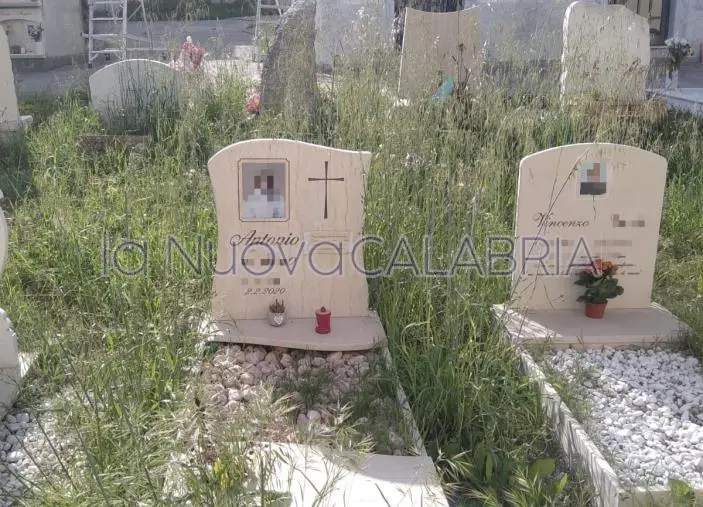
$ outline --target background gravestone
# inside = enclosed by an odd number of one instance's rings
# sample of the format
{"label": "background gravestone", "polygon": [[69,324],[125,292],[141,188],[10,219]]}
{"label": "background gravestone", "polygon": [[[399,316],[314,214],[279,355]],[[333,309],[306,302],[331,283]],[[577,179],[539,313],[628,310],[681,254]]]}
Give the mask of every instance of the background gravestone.
{"label": "background gravestone", "polygon": [[584,289],[574,284],[577,274],[589,261],[589,256],[610,260],[620,267],[617,276],[626,292],[608,303],[609,308],[650,308],[651,297],[668,161],[659,155],[630,146],[594,143],[569,145],[545,150],[526,157],[520,162],[517,204],[515,257],[519,262],[513,276],[515,301],[512,306],[532,310],[583,309],[583,303],[576,301]]}
{"label": "background gravestone", "polygon": [[315,28],[316,0],[295,0],[283,15],[276,29],[275,37],[264,60],[261,78],[261,102],[262,110],[271,110],[275,112],[289,111],[295,113],[302,112],[310,119],[314,113],[317,96],[317,86],[315,54]]}
{"label": "background gravestone", "polygon": [[493,62],[524,61],[545,62],[559,62],[562,50],[564,15],[572,0],[465,0],[464,5],[467,9],[474,6],[479,9],[481,38],[486,50],[486,60]]}
{"label": "background gravestone", "polygon": [[478,9],[474,8],[455,12],[437,13],[423,12],[407,7],[404,28],[399,84],[399,95],[404,98],[416,99],[423,97],[429,98],[446,78],[452,77],[457,87],[462,83],[477,79],[481,71],[482,64]]}
{"label": "background gravestone", "polygon": [[[321,350],[352,350],[367,349],[385,337],[380,321],[369,311],[367,282],[363,267],[363,244],[354,249],[362,233],[365,176],[371,161],[371,153],[340,150],[289,140],[260,139],[233,144],[214,155],[208,163],[217,212],[218,228],[218,246],[213,288],[212,315],[224,331],[219,340]],[[269,305],[277,299],[284,302],[289,322],[281,328],[270,327],[266,321]],[[322,307],[332,311],[332,335],[315,335],[315,311]]]}
{"label": "background gravestone", "polygon": [[19,113],[9,48],[7,37],[4,30],[0,28],[0,132],[16,130],[19,123]]}
{"label": "background gravestone", "polygon": [[562,100],[566,101],[575,96],[595,91],[610,99],[630,103],[644,100],[647,75],[650,63],[650,47],[649,24],[647,19],[636,14],[623,5],[603,5],[578,1],[571,4],[566,11],[564,22],[561,85]]}
{"label": "background gravestone", "polygon": [[174,107],[178,102],[184,87],[184,75],[163,62],[145,59],[130,59],[116,62],[99,69],[89,77],[90,96],[92,105],[103,118],[106,123],[112,124],[125,117],[134,117],[137,122],[145,120],[151,112],[160,107],[165,108]]}
{"label": "background gravestone", "polygon": [[391,35],[393,24],[393,0],[317,0],[315,23],[316,27],[315,48],[317,64],[325,68],[333,66],[335,57],[357,51],[385,50],[391,47],[392,42]]}

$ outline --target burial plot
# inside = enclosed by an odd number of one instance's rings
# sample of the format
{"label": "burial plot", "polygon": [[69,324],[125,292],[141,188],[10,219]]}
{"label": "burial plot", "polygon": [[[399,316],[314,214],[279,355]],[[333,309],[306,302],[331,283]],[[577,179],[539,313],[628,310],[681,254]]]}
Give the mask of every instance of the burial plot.
{"label": "burial plot", "polygon": [[607,99],[628,103],[645,100],[646,79],[650,63],[650,47],[649,24],[647,19],[638,15],[623,5],[603,5],[587,2],[574,2],[566,9],[563,32],[562,73],[560,78],[562,101],[567,102],[578,95],[596,92]]}
{"label": "burial plot", "polygon": [[479,25],[479,11],[476,7],[454,12],[435,13],[416,10],[408,7],[405,16],[399,84],[399,96],[408,99],[429,98],[447,78],[453,79],[456,88],[476,81],[481,71],[482,58]]}
{"label": "burial plot", "polygon": [[315,51],[318,66],[329,67],[333,65],[335,57],[359,50],[389,49],[392,43],[391,36],[394,14],[394,8],[392,0],[354,0],[350,1],[330,0],[317,0],[315,23],[316,30]]}
{"label": "burial plot", "polygon": [[107,123],[118,117],[128,115],[144,115],[151,109],[161,105],[167,107],[177,103],[184,78],[182,74],[165,63],[146,59],[132,59],[120,61],[106,66],[93,73],[89,78],[90,95],[93,108],[97,110]]}
{"label": "burial plot", "polygon": [[[514,260],[512,309],[529,316],[527,322],[521,317],[509,324],[510,331],[532,339],[550,336],[556,341],[575,342],[581,339],[595,343],[634,343],[675,336],[683,327],[672,315],[652,303],[651,298],[668,161],[659,155],[630,146],[611,144],[586,143],[552,148],[526,157],[520,162],[517,203]],[[617,278],[625,293],[610,300],[604,320],[589,319],[584,316],[584,303],[576,301],[584,289],[574,284],[578,273],[597,258],[611,261],[618,266]]]}
{"label": "burial plot", "polygon": [[[371,153],[340,150],[295,141],[262,139],[240,142],[223,149],[211,158],[208,165],[212,182],[218,222],[218,244],[213,287],[212,316],[216,341],[221,341],[328,351],[368,349],[386,340],[379,318],[369,310],[367,281],[363,269],[363,245],[361,241],[364,183],[371,159]],[[275,300],[284,301],[287,322],[282,327],[273,327],[267,322],[268,308]],[[331,334],[316,334],[316,311],[323,307],[331,312]]]}

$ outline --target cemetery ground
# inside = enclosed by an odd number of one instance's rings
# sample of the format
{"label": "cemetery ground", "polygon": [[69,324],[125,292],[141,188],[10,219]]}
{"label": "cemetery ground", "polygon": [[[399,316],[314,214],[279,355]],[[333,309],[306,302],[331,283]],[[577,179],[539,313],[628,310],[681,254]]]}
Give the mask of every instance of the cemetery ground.
{"label": "cemetery ground", "polygon": [[[244,139],[282,137],[374,153],[366,196],[364,233],[384,238],[384,245],[369,245],[364,253],[367,270],[386,265],[399,238],[407,238],[414,252],[423,252],[423,236],[433,236],[432,266],[437,270],[449,267],[463,237],[470,233],[478,251],[485,251],[489,235],[512,235],[518,163],[524,155],[569,143],[600,141],[638,146],[666,157],[669,167],[655,282],[655,298],[694,328],[685,345],[691,354],[703,358],[703,122],[684,113],[657,114],[655,104],[646,104],[633,113],[593,102],[565,113],[560,108],[558,95],[485,86],[474,95],[400,108],[380,88],[398,77],[365,73],[336,76],[332,89],[325,92],[312,125],[301,123],[295,114],[250,118],[243,109],[247,83],[229,80],[203,92],[188,105],[156,111],[126,133],[148,136],[141,149],[85,153],[78,148],[79,136],[103,131],[82,90],[57,98],[42,95],[21,104],[21,113],[34,115],[33,129],[0,150],[0,180],[11,237],[3,284],[3,305],[14,322],[22,351],[37,354],[18,401],[1,432],[7,501],[19,494],[27,505],[174,504],[163,497],[173,479],[174,457],[186,455],[179,486],[193,505],[270,505],[271,498],[253,482],[250,457],[258,440],[322,442],[340,449],[413,453],[394,398],[397,382],[402,386],[428,453],[434,458],[448,494],[457,505],[589,505],[591,492],[577,470],[566,468],[541,408],[539,393],[522,370],[516,349],[506,341],[490,309],[508,299],[511,278],[479,276],[474,270],[459,271],[454,277],[422,277],[405,268],[369,280],[371,303],[383,321],[392,357],[392,369],[369,354],[309,355],[282,350],[203,346],[199,326],[211,300],[212,272],[196,272],[184,259],[170,265],[165,248],[151,248],[145,270],[132,276],[105,267],[104,244],[128,240],[163,246],[171,236],[192,254],[202,236],[215,242],[217,225],[206,163],[220,148]],[[259,385],[258,378],[227,387],[224,372],[216,373],[228,400],[205,396],[213,381],[207,366],[266,363],[284,368],[295,360],[298,375],[273,385]],[[355,386],[334,403],[327,396],[335,385],[340,363]],[[119,253],[120,265],[140,271],[143,260],[137,249]],[[212,406],[230,404],[225,418]],[[351,362],[366,365],[351,373]]]}

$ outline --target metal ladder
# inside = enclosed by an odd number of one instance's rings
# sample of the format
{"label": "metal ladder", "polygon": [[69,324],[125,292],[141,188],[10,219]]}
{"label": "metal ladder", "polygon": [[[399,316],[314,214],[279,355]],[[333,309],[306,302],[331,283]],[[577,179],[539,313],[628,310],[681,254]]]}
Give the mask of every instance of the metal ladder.
{"label": "metal ladder", "polygon": [[[130,14],[128,10],[128,0],[88,0],[88,33],[83,35],[88,41],[88,67],[91,68],[94,60],[103,55],[109,60],[113,54],[124,61],[128,56],[128,52],[137,51],[167,51],[163,48],[154,48],[150,29],[143,0],[139,0],[135,10]],[[147,28],[147,38],[129,34],[128,23],[137,13],[141,14]],[[111,23],[113,29],[108,33],[95,33],[96,23]],[[128,41],[148,43],[148,47],[129,47]],[[96,50],[95,41],[103,42],[106,46]]]}
{"label": "metal ladder", "polygon": [[[288,9],[290,0],[257,0],[256,19],[253,40],[254,51],[253,52],[255,61],[260,61],[263,55],[261,52],[259,45],[262,34],[262,25],[271,24],[278,24],[283,13]],[[267,13],[273,11],[277,11],[277,15],[273,14],[264,15],[265,11]]]}

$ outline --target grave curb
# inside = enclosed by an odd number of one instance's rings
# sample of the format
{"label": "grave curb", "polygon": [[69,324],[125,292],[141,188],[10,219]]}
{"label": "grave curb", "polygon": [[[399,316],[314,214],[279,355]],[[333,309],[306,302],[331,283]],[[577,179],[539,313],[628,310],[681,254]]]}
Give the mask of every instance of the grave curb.
{"label": "grave curb", "polygon": [[693,98],[688,98],[680,94],[680,89],[669,90],[663,89],[658,89],[656,90],[648,90],[647,93],[653,97],[660,98],[665,100],[669,109],[674,109],[691,113],[699,116],[703,114],[703,104],[699,101]]}
{"label": "grave curb", "polygon": [[[529,352],[530,347],[550,346],[550,340],[520,340],[514,337],[505,326],[505,318],[509,309],[506,305],[493,305],[492,311],[501,332],[502,338],[509,344],[514,346],[519,357],[521,369],[527,374],[530,383],[538,388],[542,407],[548,418],[551,430],[557,438],[569,464],[585,472],[595,492],[594,507],[674,507],[678,505],[674,500],[670,488],[658,486],[627,489],[622,486],[615,472],[584,428],[558,394]],[[619,343],[613,345],[614,348],[632,347],[655,347],[663,344],[659,342]],[[575,349],[601,348],[594,346],[590,347],[577,344],[571,344]],[[696,500],[703,500],[703,490],[695,490]],[[652,307],[670,312],[660,305],[652,302]],[[686,323],[679,321],[685,328],[689,329]],[[669,343],[678,341],[674,337]]]}
{"label": "grave curb", "polygon": [[[567,457],[570,465],[574,464],[586,472],[592,487],[596,490],[594,505],[598,507],[616,507],[673,506],[677,505],[671,494],[671,490],[665,487],[639,487],[629,490],[622,486],[615,472],[581,424],[576,419],[527,350],[518,349],[522,369],[527,373],[531,384],[536,385],[539,389],[543,408],[549,418],[551,429],[559,439],[562,450]],[[695,490],[697,500],[703,499],[703,490]]]}
{"label": "grave curb", "polygon": [[[676,505],[668,488],[660,487],[626,489],[622,487],[616,473],[606,460],[581,423],[577,421],[572,412],[560,397],[530,353],[528,348],[549,345],[549,340],[517,341],[505,327],[501,317],[506,316],[505,305],[494,305],[492,309],[503,338],[508,343],[515,346],[520,362],[521,369],[527,374],[530,383],[539,390],[542,407],[548,418],[551,430],[559,440],[560,446],[567,459],[569,464],[585,472],[596,494],[593,502],[596,507],[621,507],[672,506]],[[655,342],[638,345],[652,347],[660,344]],[[703,498],[703,491],[696,491],[696,498]],[[634,346],[620,343],[615,348]],[[590,347],[583,347],[573,344],[579,350]]]}
{"label": "grave curb", "polygon": [[[396,401],[401,409],[402,416],[411,433],[412,445],[418,453],[415,457],[431,459],[427,452],[406,395],[399,380],[397,378]],[[188,460],[186,454],[172,456],[167,465],[167,470],[162,493],[162,498],[182,498],[185,492],[182,488],[182,484],[178,477],[179,471],[179,465]],[[224,345],[235,345],[246,346],[252,344],[240,344],[232,342],[218,342],[208,335],[207,331],[211,322],[210,317],[206,315],[199,323],[199,333],[203,338],[200,344],[201,346],[213,343]],[[387,367],[395,374],[397,374],[387,342],[367,350],[376,350],[381,349],[381,354]],[[202,370],[203,362],[200,348],[198,346],[198,358],[196,362],[194,379],[198,378]],[[443,491],[441,479],[437,473],[435,468],[435,477],[445,505],[450,506]],[[276,443],[265,441],[257,441],[256,444],[262,446],[270,446]],[[353,353],[362,351],[349,351]],[[414,456],[409,454],[406,458]],[[316,449],[311,446],[312,451]]]}

